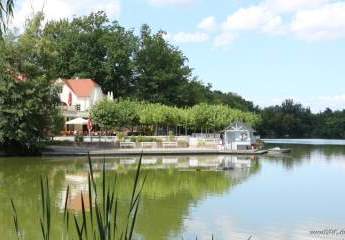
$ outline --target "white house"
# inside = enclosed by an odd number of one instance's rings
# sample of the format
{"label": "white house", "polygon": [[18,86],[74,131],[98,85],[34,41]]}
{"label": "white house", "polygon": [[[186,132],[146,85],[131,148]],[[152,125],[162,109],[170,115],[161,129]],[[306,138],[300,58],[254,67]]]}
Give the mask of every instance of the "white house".
{"label": "white house", "polygon": [[254,135],[254,129],[247,125],[241,122],[235,122],[235,123],[231,125],[227,128],[224,131],[224,137],[223,141],[225,149],[234,150],[245,150],[252,149],[256,144],[256,138]]}
{"label": "white house", "polygon": [[63,105],[67,106],[67,109],[72,110],[79,112],[83,112],[87,111],[94,105],[99,101],[105,97],[100,86],[94,80],[90,79],[81,79],[77,78],[75,79],[60,79],[56,82],[60,87],[60,100]]}

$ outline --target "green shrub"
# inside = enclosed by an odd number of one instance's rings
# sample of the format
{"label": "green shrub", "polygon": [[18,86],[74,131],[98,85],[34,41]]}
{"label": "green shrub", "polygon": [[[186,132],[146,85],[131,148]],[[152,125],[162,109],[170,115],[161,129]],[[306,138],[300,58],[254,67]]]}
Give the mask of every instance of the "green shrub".
{"label": "green shrub", "polygon": [[168,140],[172,142],[173,141],[175,141],[175,136],[173,131],[169,131],[168,134]]}
{"label": "green shrub", "polygon": [[177,143],[179,147],[189,147],[189,142],[185,140],[178,140]]}
{"label": "green shrub", "polygon": [[198,144],[197,145],[201,147],[203,147],[207,145],[206,141],[204,140],[198,140]]}
{"label": "green shrub", "polygon": [[159,138],[152,137],[146,136],[133,136],[129,138],[131,142],[158,142],[158,143],[163,141]]}
{"label": "green shrub", "polygon": [[124,132],[118,132],[117,135],[117,139],[121,141],[124,140],[125,136]]}

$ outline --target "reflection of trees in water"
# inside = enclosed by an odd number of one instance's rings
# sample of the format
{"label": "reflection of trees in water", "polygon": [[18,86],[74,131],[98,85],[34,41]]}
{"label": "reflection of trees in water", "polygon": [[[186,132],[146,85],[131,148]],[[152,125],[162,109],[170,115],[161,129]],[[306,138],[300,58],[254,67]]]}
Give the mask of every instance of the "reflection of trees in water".
{"label": "reflection of trees in water", "polygon": [[[39,222],[40,206],[40,202],[39,198],[40,192],[40,187],[39,182],[40,176],[48,176],[50,183],[51,195],[52,199],[57,199],[59,191],[64,181],[64,169],[68,168],[69,163],[63,162],[53,162],[41,160],[40,158],[23,158],[21,159],[15,158],[0,159],[0,172],[2,176],[0,190],[0,239],[15,239],[10,201],[11,198],[15,202],[21,226],[26,230],[24,233],[25,239],[40,239],[41,235]],[[61,225],[53,225],[52,229],[55,234],[61,231]],[[57,212],[53,212],[53,218],[61,217]]]}
{"label": "reflection of trees in water", "polygon": [[[184,218],[188,216],[191,207],[209,195],[223,194],[237,184],[259,169],[258,161],[254,161],[254,166],[248,171],[213,171],[201,170],[182,171],[172,168],[158,170],[146,167],[141,174],[148,176],[142,196],[142,203],[137,226],[137,233],[147,239],[161,239],[170,235],[175,235],[181,233]],[[63,227],[60,206],[63,191],[66,189],[67,184],[72,184],[77,202],[80,189],[85,189],[85,185],[86,159],[82,159],[63,161],[50,161],[46,159],[12,159],[0,160],[0,202],[0,235],[5,239],[14,239],[14,233],[11,220],[12,216],[9,199],[14,198],[21,224],[27,232],[24,233],[26,239],[38,239],[42,236],[39,227],[40,203],[39,198],[40,194],[39,181],[40,176],[48,176],[52,199],[56,199],[53,203],[56,207],[53,211],[53,238],[60,239]],[[126,209],[126,201],[131,194],[135,164],[131,169],[118,168],[118,191],[121,209]],[[115,171],[109,169],[108,176],[113,178]],[[96,184],[101,184],[99,177]],[[75,211],[79,208],[71,206]],[[181,161],[188,161],[184,157]],[[113,165],[109,162],[110,169]]]}
{"label": "reflection of trees in water", "polygon": [[326,146],[324,146],[320,147],[321,152],[329,159],[334,157],[343,156],[345,155],[345,146],[338,146],[332,145],[334,146],[328,145]]}
{"label": "reflection of trees in water", "polygon": [[[285,168],[289,169],[297,167],[303,163],[311,161],[312,156],[319,155],[325,160],[331,161],[337,157],[343,157],[345,154],[345,146],[329,145],[312,145],[278,144],[282,148],[291,148],[292,152],[288,154],[273,155],[271,156],[268,155],[263,158],[269,158],[269,160],[277,162],[282,163]],[[267,144],[268,148],[276,145]]]}
{"label": "reflection of trees in water", "polygon": [[[257,161],[252,171],[242,171],[242,177],[237,176],[235,181],[232,177],[232,171],[225,172],[223,171],[181,171],[172,169],[166,170],[145,170],[142,174],[147,174],[148,178],[143,191],[142,207],[139,216],[137,224],[137,233],[144,237],[144,239],[164,239],[170,236],[176,236],[181,232],[184,219],[189,215],[190,207],[195,205],[207,196],[221,194],[230,190],[233,186],[242,181],[251,174],[255,172],[259,169]],[[131,173],[119,175],[119,186],[125,186],[125,182],[130,182],[131,177]],[[128,188],[120,189],[120,195],[125,196],[129,196]],[[240,171],[236,174],[239,175]]]}
{"label": "reflection of trees in water", "polygon": [[[222,172],[210,171],[181,171],[173,169],[154,170],[146,169],[141,173],[148,176],[142,195],[142,204],[138,218],[136,232],[145,239],[165,239],[168,235],[177,234],[181,231],[184,217],[188,216],[188,212],[191,205],[196,205],[198,201],[211,194],[221,194],[232,187],[232,180]],[[128,183],[132,183],[134,171],[129,172],[118,175],[119,187],[119,195],[122,200],[128,198],[131,189]]]}

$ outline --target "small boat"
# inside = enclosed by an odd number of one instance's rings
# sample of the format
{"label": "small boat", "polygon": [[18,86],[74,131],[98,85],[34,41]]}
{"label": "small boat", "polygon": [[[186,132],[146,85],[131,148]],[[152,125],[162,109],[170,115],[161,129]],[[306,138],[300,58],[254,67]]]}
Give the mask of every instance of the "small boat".
{"label": "small boat", "polygon": [[276,153],[274,154],[281,153],[290,153],[291,151],[291,149],[285,148],[285,149],[278,147],[273,147],[275,148],[268,149],[268,153]]}

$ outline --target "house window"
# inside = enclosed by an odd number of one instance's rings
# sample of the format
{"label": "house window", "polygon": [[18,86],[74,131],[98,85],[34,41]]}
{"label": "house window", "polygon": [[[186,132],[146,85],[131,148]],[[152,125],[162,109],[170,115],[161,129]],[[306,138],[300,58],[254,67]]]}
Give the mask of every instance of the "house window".
{"label": "house window", "polygon": [[75,107],[77,111],[80,111],[81,107],[80,104],[77,104]]}

